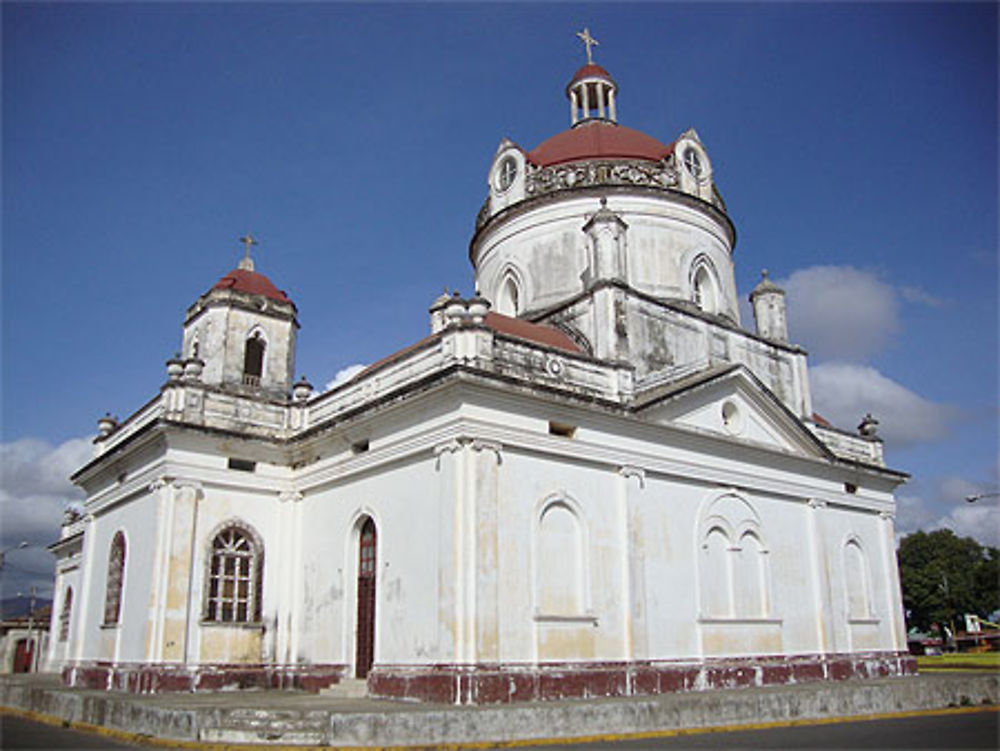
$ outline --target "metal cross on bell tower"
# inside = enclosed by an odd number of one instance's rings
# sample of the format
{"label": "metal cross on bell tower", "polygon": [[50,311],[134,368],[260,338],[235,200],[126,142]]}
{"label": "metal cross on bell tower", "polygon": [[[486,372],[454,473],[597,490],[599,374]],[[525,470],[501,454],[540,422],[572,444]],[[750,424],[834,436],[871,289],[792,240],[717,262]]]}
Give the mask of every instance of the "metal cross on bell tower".
{"label": "metal cross on bell tower", "polygon": [[239,263],[238,268],[250,271],[254,271],[254,263],[250,255],[252,246],[258,245],[257,240],[249,233],[239,239],[239,241],[245,245],[245,254]]}
{"label": "metal cross on bell tower", "polygon": [[592,53],[592,46],[599,46],[599,42],[590,35],[589,28],[586,27],[582,32],[577,32],[576,34],[582,41],[586,47],[587,61],[588,64],[593,64]]}

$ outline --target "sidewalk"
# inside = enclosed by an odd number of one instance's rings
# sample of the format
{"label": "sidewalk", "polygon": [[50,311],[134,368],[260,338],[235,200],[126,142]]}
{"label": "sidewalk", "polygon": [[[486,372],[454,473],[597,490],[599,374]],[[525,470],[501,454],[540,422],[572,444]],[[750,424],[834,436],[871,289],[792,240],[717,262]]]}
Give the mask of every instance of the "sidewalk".
{"label": "sidewalk", "polygon": [[182,741],[323,745],[349,747],[496,743],[514,746],[518,741],[628,736],[669,730],[786,722],[831,717],[861,716],[997,703],[1000,699],[1000,675],[993,673],[943,673],[913,677],[834,682],[665,695],[653,697],[600,699],[466,707],[271,691],[194,694],[137,695],[64,688],[55,675],[0,676],[0,705],[76,723],[86,723],[128,733]]}

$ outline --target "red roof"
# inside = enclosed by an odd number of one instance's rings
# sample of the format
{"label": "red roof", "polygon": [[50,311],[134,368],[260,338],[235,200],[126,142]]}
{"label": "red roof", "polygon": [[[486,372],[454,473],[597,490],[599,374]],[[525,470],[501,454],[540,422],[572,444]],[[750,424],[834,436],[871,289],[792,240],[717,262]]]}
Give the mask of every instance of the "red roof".
{"label": "red roof", "polygon": [[277,301],[291,304],[291,301],[284,292],[276,288],[274,284],[265,276],[259,273],[243,269],[234,269],[227,274],[214,285],[212,289],[230,289],[251,294],[262,295]]}
{"label": "red roof", "polygon": [[587,122],[553,136],[528,153],[527,158],[531,163],[543,167],[570,162],[601,158],[637,159],[652,161],[660,161],[671,153],[673,148],[639,131],[609,122]]}
{"label": "red roof", "polygon": [[569,87],[581,80],[588,78],[601,77],[613,82],[613,80],[607,70],[596,64],[591,63],[581,67],[575,74],[568,85]]}
{"label": "red roof", "polygon": [[564,332],[552,326],[537,324],[489,311],[486,316],[485,321],[486,325],[497,332],[573,353],[583,353],[583,349]]}

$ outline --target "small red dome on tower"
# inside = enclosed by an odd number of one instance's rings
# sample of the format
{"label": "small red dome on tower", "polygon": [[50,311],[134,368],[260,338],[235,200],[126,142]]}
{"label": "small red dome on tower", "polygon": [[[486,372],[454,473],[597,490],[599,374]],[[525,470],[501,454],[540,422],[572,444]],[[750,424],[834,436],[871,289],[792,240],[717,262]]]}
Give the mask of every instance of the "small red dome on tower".
{"label": "small red dome on tower", "polygon": [[588,63],[581,67],[574,75],[567,86],[567,90],[575,84],[584,79],[597,77],[605,79],[612,83],[615,83],[608,71],[601,66],[594,63]]}
{"label": "small red dome on tower", "polygon": [[214,285],[212,289],[229,289],[250,294],[261,295],[282,303],[293,304],[286,294],[280,290],[264,275],[248,269],[237,268],[229,272]]}

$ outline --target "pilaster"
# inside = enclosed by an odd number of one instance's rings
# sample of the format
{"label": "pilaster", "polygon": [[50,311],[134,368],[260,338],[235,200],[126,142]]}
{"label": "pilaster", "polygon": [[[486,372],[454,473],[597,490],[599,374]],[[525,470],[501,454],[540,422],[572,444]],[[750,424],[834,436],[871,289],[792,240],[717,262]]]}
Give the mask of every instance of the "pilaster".
{"label": "pilaster", "polygon": [[832,619],[834,614],[829,573],[830,562],[823,536],[822,517],[827,507],[826,501],[810,498],[807,502],[807,534],[814,607],[816,622],[817,651],[822,654],[826,654],[837,651],[836,630],[833,626]]}

